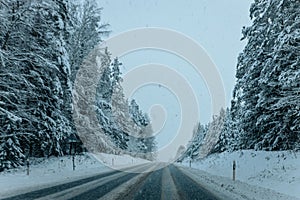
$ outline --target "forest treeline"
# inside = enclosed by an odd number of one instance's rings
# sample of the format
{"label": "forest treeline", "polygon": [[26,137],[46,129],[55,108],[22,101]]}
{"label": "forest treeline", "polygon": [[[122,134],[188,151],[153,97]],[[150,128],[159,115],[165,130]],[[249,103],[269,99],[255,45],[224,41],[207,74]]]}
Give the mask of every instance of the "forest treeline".
{"label": "forest treeline", "polygon": [[[72,117],[73,111],[73,103],[72,98],[75,79],[82,62],[95,46],[99,44],[110,33],[108,24],[101,21],[101,9],[96,1],[42,0],[1,0],[0,5],[0,171],[6,169],[22,165],[27,157],[61,156],[71,153],[68,142],[70,138],[79,140],[76,150],[80,152],[86,149],[79,139]],[[97,114],[101,125],[109,141],[102,141],[113,144],[129,153],[151,160],[152,154],[144,154],[152,151],[155,147],[154,137],[139,138],[133,137],[115,120],[115,116],[111,115],[113,109],[110,104],[111,98],[111,91],[120,86],[121,79],[120,66],[117,59],[115,60],[106,52],[105,72],[98,83],[97,100]],[[139,134],[151,134],[151,125],[148,116],[140,110],[138,104],[133,100],[129,104],[122,94],[122,90],[119,90],[119,103],[123,110],[119,111],[125,116],[129,116]],[[121,153],[120,150],[112,153]],[[106,148],[101,150],[106,153]]]}
{"label": "forest treeline", "polygon": [[[222,109],[218,116],[213,116],[212,120],[209,124],[205,125],[198,124],[195,128],[194,135],[187,148],[187,150],[179,160],[186,158],[194,159],[198,159],[205,155],[218,152],[239,150],[244,149],[265,150],[269,151],[278,150],[300,150],[300,5],[298,0],[255,0],[250,9],[250,17],[252,21],[252,25],[248,27],[243,27],[242,31],[243,35],[242,40],[246,40],[247,44],[242,53],[238,56],[238,60],[236,72],[236,83],[233,91],[233,95],[230,108]],[[207,137],[214,137],[214,142],[207,146]]]}

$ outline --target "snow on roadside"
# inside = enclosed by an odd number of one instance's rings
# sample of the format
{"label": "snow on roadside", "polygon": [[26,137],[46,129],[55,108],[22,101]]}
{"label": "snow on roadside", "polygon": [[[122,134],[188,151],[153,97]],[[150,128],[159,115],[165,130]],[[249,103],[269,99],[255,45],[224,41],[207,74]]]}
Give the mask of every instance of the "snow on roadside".
{"label": "snow on roadside", "polygon": [[[211,174],[225,177],[232,178],[232,164],[235,159],[237,165],[236,170],[236,180],[244,182],[256,186],[267,188],[284,194],[300,198],[300,158],[300,152],[292,152],[288,151],[272,152],[245,150],[242,151],[232,152],[233,153],[225,152],[218,154],[210,155],[209,157],[192,163],[192,167],[205,171]],[[182,165],[188,166],[189,164],[186,160]]]}
{"label": "snow on roadside", "polygon": [[[102,153],[95,156],[91,154],[87,153],[82,155],[76,155],[75,160],[75,171],[73,171],[72,164],[72,156],[58,157],[51,157],[47,159],[43,158],[36,158],[30,161],[30,174],[28,177],[26,174],[26,166],[22,167],[5,171],[0,173],[0,198],[6,196],[15,195],[55,185],[64,183],[86,177],[92,176],[96,174],[107,172],[113,170],[109,166],[111,161],[114,160],[114,162],[120,166],[125,166],[131,164],[138,164],[148,162],[144,160],[127,156],[123,156],[104,154]],[[99,159],[100,156],[103,159]]]}
{"label": "snow on roadside", "polygon": [[221,199],[240,200],[295,200],[299,200],[298,198],[289,196],[269,189],[256,186],[250,185],[244,182],[238,181],[234,181],[228,178],[209,174],[209,173],[196,169],[184,167],[183,173],[189,176],[197,182],[201,184],[201,186],[210,191],[214,194]]}
{"label": "snow on roadside", "polygon": [[100,161],[104,164],[113,168],[117,168],[126,167],[128,166],[142,164],[150,162],[150,161],[139,158],[135,158],[131,156],[127,155],[115,155],[99,153],[100,154],[93,154],[93,155],[96,159]]}

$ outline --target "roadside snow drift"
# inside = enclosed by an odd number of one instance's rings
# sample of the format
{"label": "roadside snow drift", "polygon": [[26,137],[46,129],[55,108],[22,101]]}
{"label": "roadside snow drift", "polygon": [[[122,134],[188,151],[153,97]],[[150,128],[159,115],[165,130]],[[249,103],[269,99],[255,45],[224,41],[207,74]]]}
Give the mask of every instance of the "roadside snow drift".
{"label": "roadside snow drift", "polygon": [[[256,151],[248,150],[244,150],[231,153],[227,152],[211,155],[206,158],[191,163],[192,168],[200,169],[214,175],[232,178],[233,170],[233,161],[236,161],[236,180],[244,182],[253,185],[270,189],[277,192],[300,198],[300,152],[283,151],[275,152]],[[188,167],[189,163],[186,160],[183,164]]]}
{"label": "roadside snow drift", "polygon": [[72,156],[43,158],[37,158],[30,160],[30,173],[28,177],[26,174],[27,170],[26,166],[5,171],[0,174],[0,197],[9,196],[12,194],[17,194],[31,191],[51,186],[52,185],[60,184],[101,173],[113,170],[109,167],[113,161],[115,165],[120,167],[135,164],[149,162],[145,160],[131,157],[127,155],[121,156],[119,155],[101,154],[94,155],[87,153],[87,154],[75,156],[75,172],[73,170]]}

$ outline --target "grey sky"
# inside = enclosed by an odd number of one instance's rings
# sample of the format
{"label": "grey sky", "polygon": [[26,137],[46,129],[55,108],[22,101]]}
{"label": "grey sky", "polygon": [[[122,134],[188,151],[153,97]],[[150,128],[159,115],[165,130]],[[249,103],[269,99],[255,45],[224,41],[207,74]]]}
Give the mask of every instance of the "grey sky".
{"label": "grey sky", "polygon": [[[238,55],[242,50],[246,42],[240,42],[242,26],[246,26],[250,24],[249,17],[249,10],[252,0],[172,0],[174,1],[167,0],[108,0],[99,2],[103,9],[102,17],[104,22],[110,23],[112,32],[111,37],[122,32],[137,28],[146,27],[158,27],[172,29],[184,34],[198,42],[207,52],[219,70],[224,84],[226,95],[226,105],[229,106],[235,81],[235,72]],[[187,79],[196,93],[198,99],[200,114],[200,121],[205,124],[212,118],[210,94],[205,84],[204,78],[197,74],[189,64],[174,55],[164,52],[152,50],[145,50],[132,53],[121,58],[121,60],[124,64],[123,72],[125,73],[137,66],[148,63],[158,63],[171,66]],[[135,94],[134,97],[145,111],[151,108],[151,105],[157,104],[161,104],[167,112],[165,125],[158,137],[159,147],[166,146],[175,135],[180,123],[180,109],[176,97],[165,88],[155,84],[140,88]]]}

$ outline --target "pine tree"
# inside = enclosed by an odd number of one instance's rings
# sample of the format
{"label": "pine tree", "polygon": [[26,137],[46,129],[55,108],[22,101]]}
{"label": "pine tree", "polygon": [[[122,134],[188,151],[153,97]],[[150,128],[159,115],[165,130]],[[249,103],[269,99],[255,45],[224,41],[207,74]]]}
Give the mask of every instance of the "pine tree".
{"label": "pine tree", "polygon": [[120,67],[122,64],[117,57],[115,58],[110,66],[108,65],[103,68],[103,72],[98,85],[97,94],[97,102],[99,122],[107,135],[109,135],[115,145],[124,153],[149,159],[153,159],[155,156],[153,152],[156,150],[155,138],[152,135],[152,130],[149,117],[139,109],[139,107],[135,100],[131,101],[130,106],[124,95],[122,86],[121,84],[122,80]]}
{"label": "pine tree", "polygon": [[204,139],[206,135],[208,129],[200,123],[198,123],[195,128],[194,130],[192,139],[189,142],[187,146],[187,148],[185,152],[180,160],[184,159],[182,158],[192,159],[192,160],[196,159],[200,156],[201,146],[203,145]]}
{"label": "pine tree", "polygon": [[[72,113],[72,96],[76,97],[77,93],[71,94],[77,72],[85,58],[98,43],[102,41],[102,36],[108,34],[107,24],[102,24],[100,16],[101,10],[94,1],[90,0],[82,3],[65,0],[33,0],[29,1],[23,0],[1,0],[0,5],[0,124],[0,170],[18,166],[23,164],[26,157],[31,156],[58,156],[68,153],[66,139],[75,133],[72,116],[87,117],[84,113]],[[151,132],[148,119],[139,111],[137,123],[130,121],[129,104],[122,94],[120,64],[116,58],[112,66],[108,51],[100,49],[96,59],[93,64],[106,70],[100,80],[97,96],[97,103],[100,123],[107,135],[95,134],[94,124],[79,124],[78,132],[93,134],[90,138],[81,137],[87,145],[92,143],[92,150],[113,153],[111,138],[115,139],[114,142],[119,148],[124,149],[128,148],[128,134],[132,132],[146,135]],[[153,150],[154,138],[138,140],[137,146],[144,151]]]}
{"label": "pine tree", "polygon": [[299,45],[299,37],[300,33],[299,23],[300,5],[298,1],[294,0],[274,0],[276,1],[266,0],[260,1],[256,0],[252,5],[250,11],[250,15],[253,22],[252,26],[243,29],[244,39],[248,39],[248,43],[243,52],[239,57],[236,78],[237,76],[237,83],[234,90],[234,96],[232,104],[232,114],[236,128],[241,131],[239,148],[249,148],[271,150],[275,150],[298,149],[300,139],[299,90],[300,86],[299,63],[300,50]]}
{"label": "pine tree", "polygon": [[111,31],[108,31],[109,24],[105,23],[102,23],[101,16],[102,8],[99,7],[96,1],[91,0],[87,0],[83,1],[75,0],[70,6],[70,22],[72,26],[70,28],[70,37],[68,37],[68,41],[67,48],[69,55],[70,59],[71,71],[71,81],[74,82],[78,70],[82,64],[83,61],[94,48],[103,41],[103,37],[108,35]]}
{"label": "pine tree", "polygon": [[[68,61],[68,55],[64,48],[66,37],[68,37],[67,25],[68,21],[67,1],[36,1],[15,0],[11,1],[1,1],[0,16],[4,23],[1,23],[2,29],[0,33],[1,49],[0,87],[1,87],[0,99],[1,125],[1,149],[3,162],[7,161],[4,159],[15,160],[14,166],[23,162],[24,156],[39,156],[62,155],[63,151],[61,146],[65,137],[71,132],[70,121],[71,95],[71,87],[69,79],[70,73]],[[14,158],[4,158],[3,155],[17,156]],[[13,147],[18,153],[8,153]]]}
{"label": "pine tree", "polygon": [[110,132],[109,128],[110,129],[112,121],[112,107],[111,102],[112,94],[113,90],[110,76],[111,72],[110,63],[110,58],[105,66],[104,64],[103,67],[103,72],[101,77],[100,78],[99,83],[97,89],[96,98],[98,110],[99,119],[100,123],[104,130],[108,132]]}
{"label": "pine tree", "polygon": [[215,146],[212,152],[210,153],[218,153],[226,151],[231,151],[235,150],[237,144],[236,143],[237,139],[235,134],[234,128],[232,124],[231,114],[229,108],[227,108],[223,116],[222,115],[222,111],[220,117],[224,117],[224,121],[223,126],[220,133],[218,141]]}
{"label": "pine tree", "polygon": [[225,113],[225,111],[222,107],[219,115],[214,115],[211,122],[208,125],[208,127],[205,138],[204,139],[203,145],[201,147],[199,155],[200,158],[204,157],[213,152],[213,151],[219,140],[219,138],[224,127]]}

